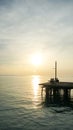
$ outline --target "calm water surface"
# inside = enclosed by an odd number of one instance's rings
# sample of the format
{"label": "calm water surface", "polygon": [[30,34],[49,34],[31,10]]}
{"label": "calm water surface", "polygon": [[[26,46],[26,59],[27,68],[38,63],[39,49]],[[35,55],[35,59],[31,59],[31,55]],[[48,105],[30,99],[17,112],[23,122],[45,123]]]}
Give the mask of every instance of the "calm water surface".
{"label": "calm water surface", "polygon": [[39,85],[38,84],[42,82],[47,81],[47,77],[46,76],[42,77],[44,76],[0,76],[0,130],[68,130],[73,130],[73,106],[72,102],[70,103],[63,104],[63,105],[59,103],[59,105],[57,104],[49,104],[45,101],[45,97],[42,98],[41,95],[41,90]]}

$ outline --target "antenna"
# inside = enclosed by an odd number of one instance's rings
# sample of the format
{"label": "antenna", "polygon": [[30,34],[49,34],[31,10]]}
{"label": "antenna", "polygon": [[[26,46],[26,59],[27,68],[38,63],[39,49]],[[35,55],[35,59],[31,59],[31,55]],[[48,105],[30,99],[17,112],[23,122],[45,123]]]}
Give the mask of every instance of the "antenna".
{"label": "antenna", "polygon": [[55,81],[57,78],[57,61],[55,61]]}

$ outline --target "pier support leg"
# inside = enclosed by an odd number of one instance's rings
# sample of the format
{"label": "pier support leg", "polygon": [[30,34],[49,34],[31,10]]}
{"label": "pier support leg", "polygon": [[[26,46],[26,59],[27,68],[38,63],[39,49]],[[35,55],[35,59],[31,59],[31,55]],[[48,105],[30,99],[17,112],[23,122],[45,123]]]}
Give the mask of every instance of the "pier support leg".
{"label": "pier support leg", "polygon": [[43,96],[43,88],[42,86],[41,92],[41,96]]}

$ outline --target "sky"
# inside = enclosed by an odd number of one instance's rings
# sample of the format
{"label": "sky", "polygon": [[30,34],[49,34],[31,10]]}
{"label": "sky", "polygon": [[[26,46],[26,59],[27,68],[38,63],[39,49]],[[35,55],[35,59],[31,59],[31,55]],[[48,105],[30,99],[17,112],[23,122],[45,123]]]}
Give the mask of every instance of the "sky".
{"label": "sky", "polygon": [[[31,74],[36,74],[34,73],[41,74],[53,74],[54,62],[57,61],[58,65],[59,74],[62,76],[63,74],[73,76],[73,0],[0,0],[0,75],[17,75],[22,74],[20,75]],[[31,62],[31,57],[35,55],[35,53],[40,53],[42,56],[42,62],[39,66],[35,67]]]}

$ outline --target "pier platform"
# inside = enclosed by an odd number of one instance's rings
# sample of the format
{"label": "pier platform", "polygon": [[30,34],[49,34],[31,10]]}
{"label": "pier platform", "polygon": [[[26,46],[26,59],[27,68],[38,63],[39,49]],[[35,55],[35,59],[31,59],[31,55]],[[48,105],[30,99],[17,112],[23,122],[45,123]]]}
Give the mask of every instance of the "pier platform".
{"label": "pier platform", "polygon": [[73,82],[55,82],[57,81],[52,82],[48,81],[48,82],[38,84],[41,85],[42,90],[41,91],[43,94],[43,89],[45,89],[46,96],[51,96],[54,95],[52,96],[59,95],[63,95],[67,97],[68,96],[70,96],[71,92],[71,91],[73,88]]}
{"label": "pier platform", "polygon": [[41,96],[42,96],[44,100],[44,104],[48,107],[52,106],[53,108],[53,106],[66,107],[64,106],[72,108],[73,110],[73,95],[70,94],[72,94],[71,91],[72,89],[73,91],[73,83],[71,82],[61,82],[57,83],[55,82],[53,83],[47,82],[43,83],[38,84],[41,86]]}
{"label": "pier platform", "polygon": [[[54,104],[55,103],[56,105],[56,103],[60,105],[60,103],[64,105],[65,102],[66,105],[70,104],[70,105],[73,109],[73,101],[71,104],[70,102],[72,101],[71,96],[71,90],[73,90],[73,82],[60,82],[58,78],[57,77],[57,62],[55,62],[55,78],[50,78],[52,79],[48,80],[48,82],[38,84],[41,86],[41,95],[43,95],[43,91],[45,91],[45,102],[51,104],[49,103]],[[72,96],[73,98],[73,95]]]}
{"label": "pier platform", "polygon": [[49,81],[47,82],[38,84],[40,85],[44,88],[50,88],[57,89],[55,88],[60,89],[73,89],[73,82],[56,82],[52,83]]}

